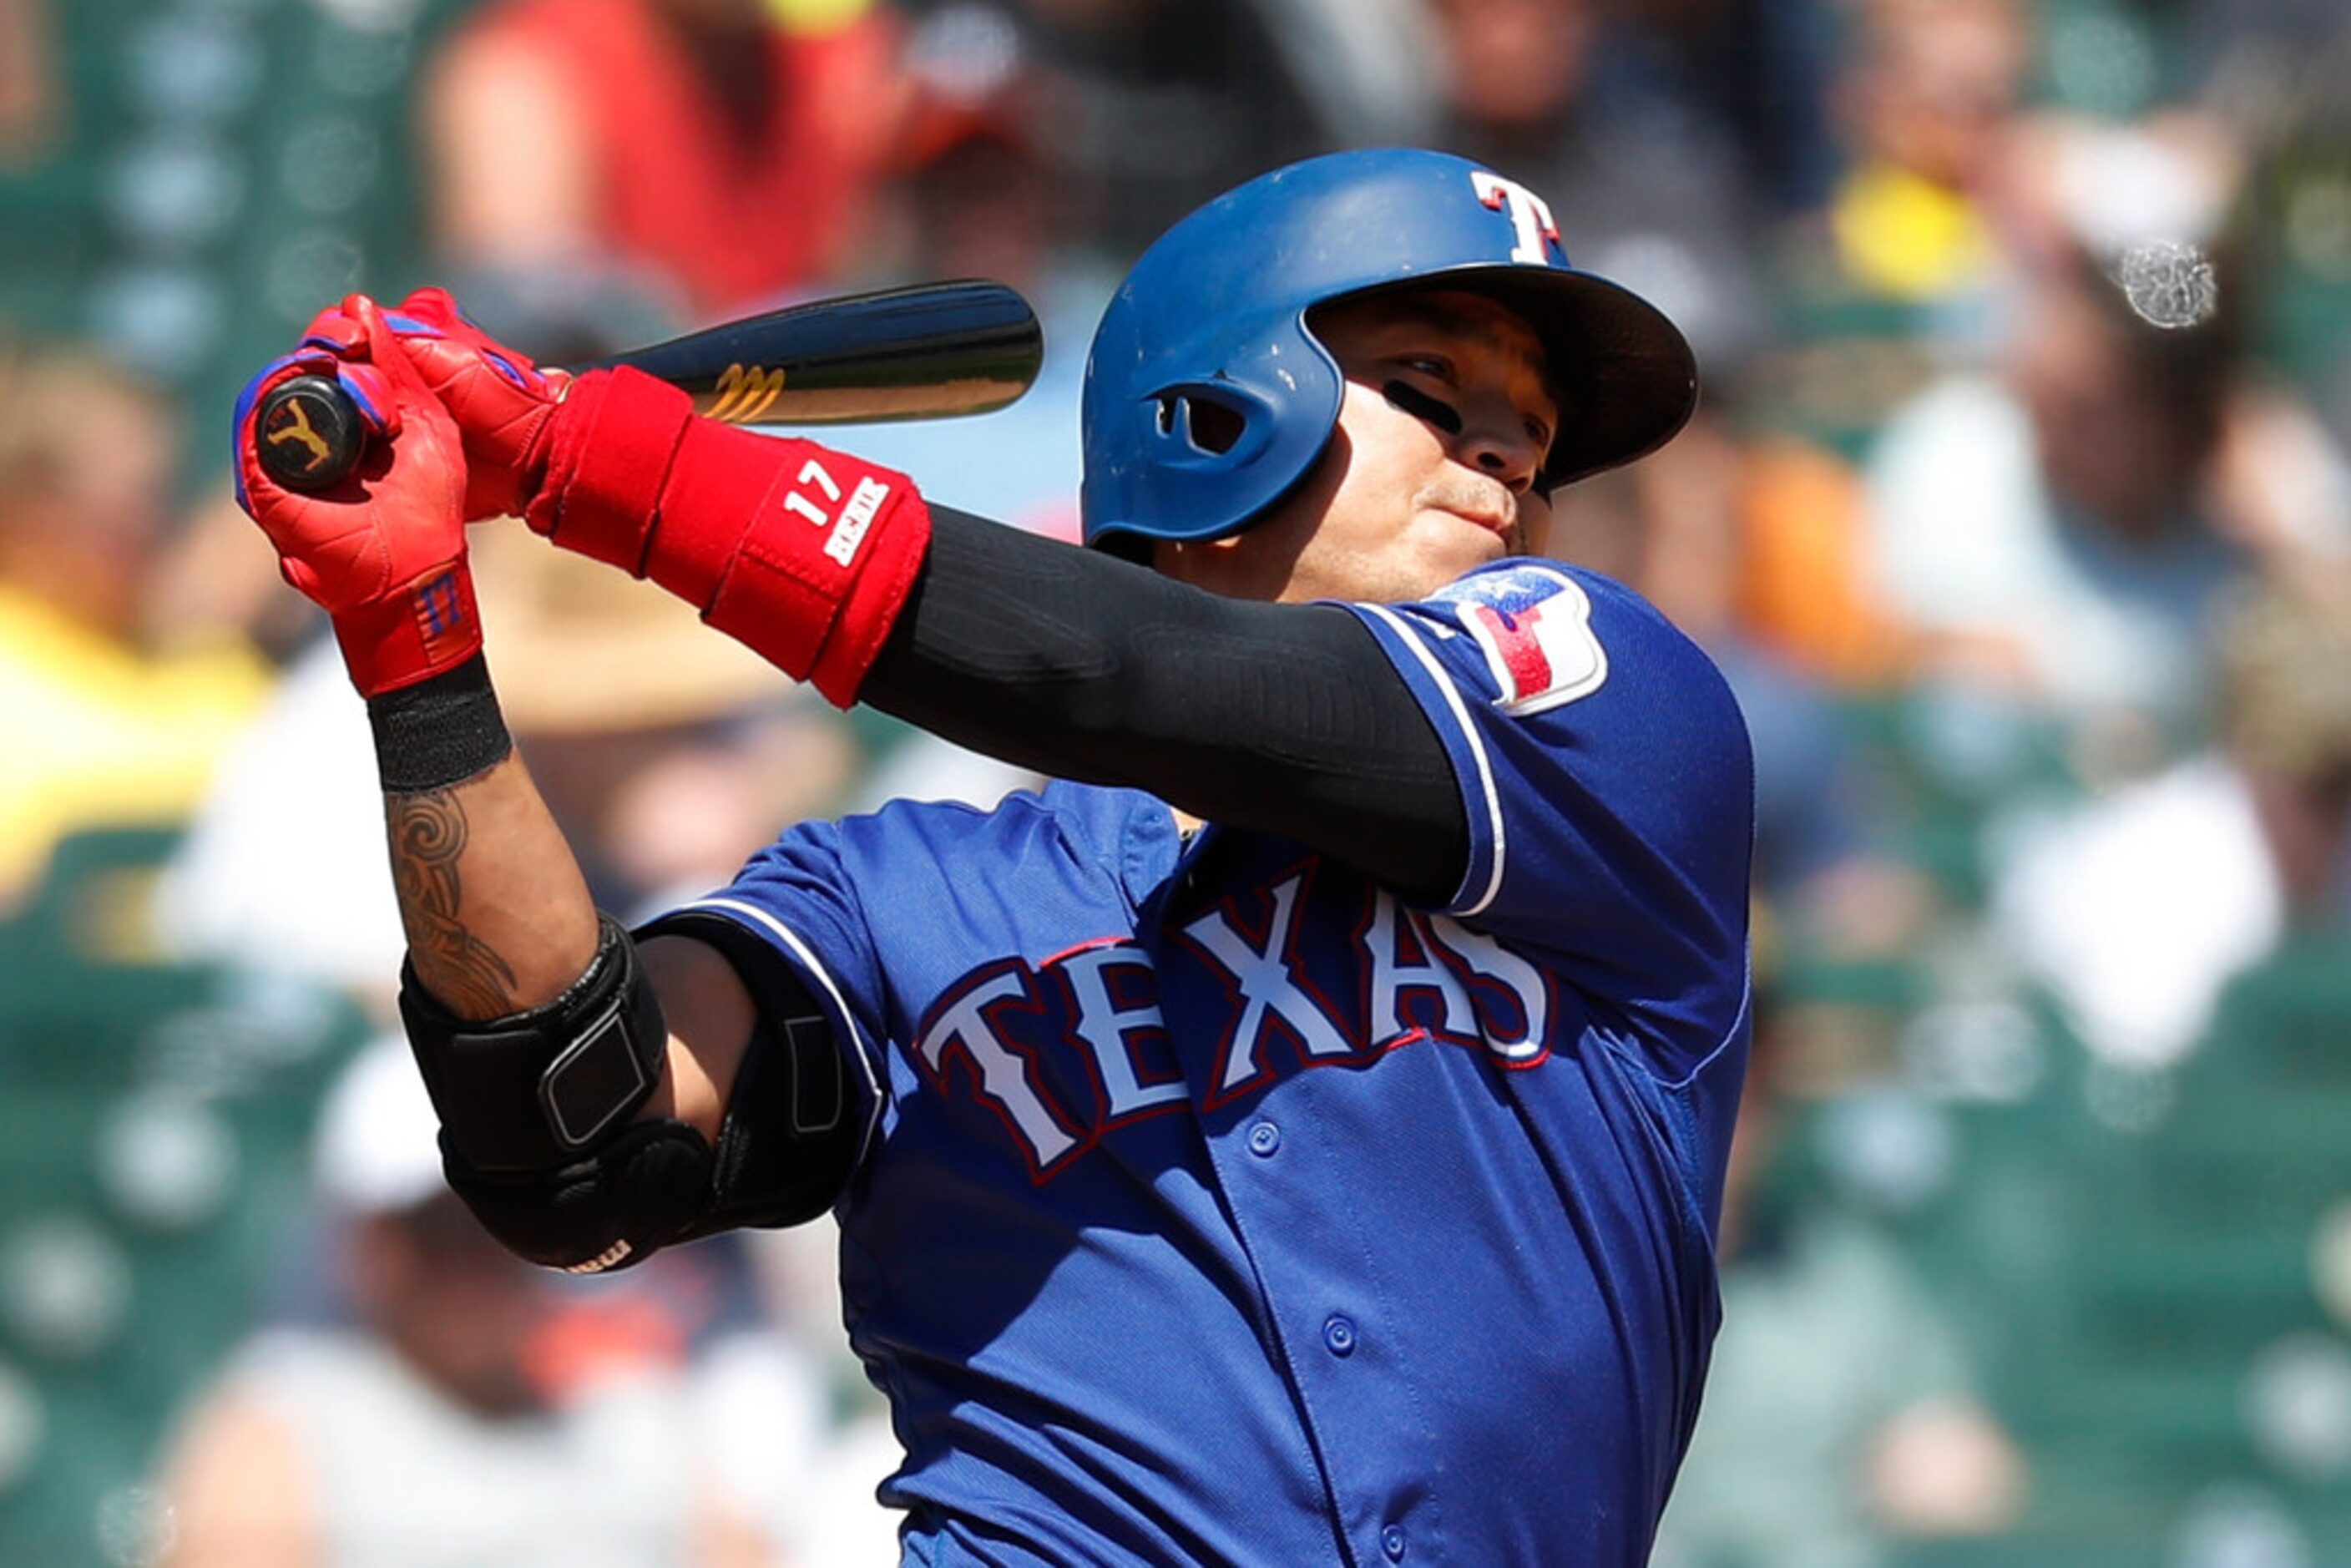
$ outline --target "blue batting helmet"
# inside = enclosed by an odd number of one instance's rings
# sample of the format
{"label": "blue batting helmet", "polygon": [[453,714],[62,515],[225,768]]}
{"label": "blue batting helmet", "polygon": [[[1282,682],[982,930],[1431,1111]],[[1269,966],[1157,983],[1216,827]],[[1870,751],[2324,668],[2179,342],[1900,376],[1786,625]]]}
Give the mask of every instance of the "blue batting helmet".
{"label": "blue batting helmet", "polygon": [[1539,335],[1562,396],[1561,428],[1541,476],[1552,486],[1635,459],[1662,444],[1685,423],[1696,402],[1695,361],[1678,329],[1633,292],[1571,266],[1547,206],[1527,189],[1460,157],[1418,150],[1369,150],[1317,157],[1256,178],[1187,215],[1148,248],[1123,281],[1092,340],[1082,397],[1084,540],[1133,550],[1153,538],[1207,539],[1239,531],[1310,471],[1334,429],[1343,396],[1343,375],[1307,320],[1312,308],[1369,290],[1429,286],[1481,293],[1514,309]]}

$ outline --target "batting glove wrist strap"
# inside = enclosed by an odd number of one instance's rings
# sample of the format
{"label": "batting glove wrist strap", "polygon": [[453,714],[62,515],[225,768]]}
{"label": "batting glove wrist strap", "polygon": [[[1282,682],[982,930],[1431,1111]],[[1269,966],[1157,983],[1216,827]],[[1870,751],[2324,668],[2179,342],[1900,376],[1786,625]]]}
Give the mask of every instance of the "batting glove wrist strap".
{"label": "batting glove wrist strap", "polygon": [[850,706],[914,583],[930,538],[929,510],[907,476],[810,442],[758,436],[693,416],[684,392],[623,368],[581,377],[554,418],[548,470],[525,514],[531,527],[562,546],[652,579],[696,607],[706,621],[842,707]]}
{"label": "batting glove wrist strap", "polygon": [[420,683],[369,698],[367,706],[374,741],[381,786],[386,794],[414,793],[447,788],[485,772],[512,753],[512,743],[483,656],[477,653],[462,664]]}
{"label": "batting glove wrist strap", "polygon": [[329,619],[341,655],[357,688],[371,700],[433,679],[481,653],[482,634],[473,578],[463,556],[452,562],[435,565],[394,591],[394,596],[336,609]]}

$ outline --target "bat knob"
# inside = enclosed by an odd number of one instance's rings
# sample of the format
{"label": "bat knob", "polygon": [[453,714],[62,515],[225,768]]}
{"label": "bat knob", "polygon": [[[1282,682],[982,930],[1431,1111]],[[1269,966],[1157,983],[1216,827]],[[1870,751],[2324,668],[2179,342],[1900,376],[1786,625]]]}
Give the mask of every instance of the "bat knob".
{"label": "bat knob", "polygon": [[271,479],[286,488],[312,494],[332,488],[352,472],[362,455],[366,434],[351,399],[333,379],[320,375],[303,375],[276,386],[262,401],[254,426],[259,465]]}

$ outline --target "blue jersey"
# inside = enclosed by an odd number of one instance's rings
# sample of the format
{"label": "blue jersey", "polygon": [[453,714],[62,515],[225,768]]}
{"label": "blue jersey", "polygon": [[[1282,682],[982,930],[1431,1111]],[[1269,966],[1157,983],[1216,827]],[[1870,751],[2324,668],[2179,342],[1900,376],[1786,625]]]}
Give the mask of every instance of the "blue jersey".
{"label": "blue jersey", "polygon": [[1737,706],[1706,656],[1628,590],[1581,569],[1518,560],[1475,573],[1417,606],[1354,606],[1447,743],[1468,813],[1470,862],[1445,908],[1413,907],[1349,866],[1282,836],[1208,827],[1186,843],[1165,805],[1139,791],[1058,784],[987,811],[915,804],[786,832],[725,891],[657,924],[729,920],[762,936],[831,1010],[867,1140],[838,1205],[846,1321],[908,1452],[883,1496],[907,1510],[905,1560],[919,1563],[1634,1563],[1643,1561],[1694,1417],[1718,1311],[1711,1238],[1745,1054],[1751,763]]}

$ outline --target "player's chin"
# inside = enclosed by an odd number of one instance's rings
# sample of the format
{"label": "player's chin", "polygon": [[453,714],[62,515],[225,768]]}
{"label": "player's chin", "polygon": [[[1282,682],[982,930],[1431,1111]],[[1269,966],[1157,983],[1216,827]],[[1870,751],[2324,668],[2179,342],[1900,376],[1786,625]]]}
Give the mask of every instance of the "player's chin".
{"label": "player's chin", "polygon": [[1447,515],[1442,526],[1425,534],[1412,558],[1421,598],[1479,568],[1517,553],[1511,535]]}
{"label": "player's chin", "polygon": [[1459,561],[1459,571],[1520,552],[1522,532],[1515,520],[1505,524],[1448,512],[1440,514],[1443,525],[1439,531],[1442,554]]}

